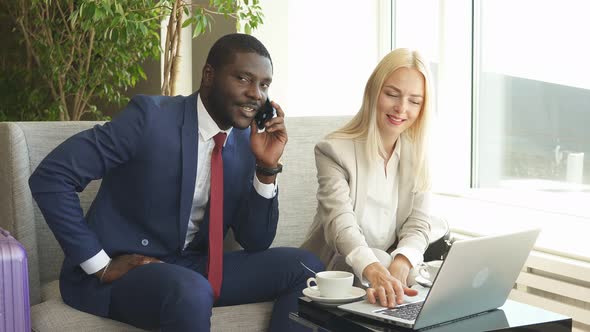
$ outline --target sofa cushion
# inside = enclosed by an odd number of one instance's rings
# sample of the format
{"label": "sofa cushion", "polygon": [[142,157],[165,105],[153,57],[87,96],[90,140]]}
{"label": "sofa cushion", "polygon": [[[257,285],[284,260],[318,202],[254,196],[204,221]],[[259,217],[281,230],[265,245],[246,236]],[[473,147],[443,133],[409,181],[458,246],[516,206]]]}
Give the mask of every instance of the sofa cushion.
{"label": "sofa cushion", "polygon": [[128,332],[138,332],[143,330],[135,328],[129,325],[83,312],[77,310],[67,305],[60,299],[53,299],[34,305],[31,309],[32,330],[36,332],[82,331],[89,332],[93,331]]}
{"label": "sofa cushion", "polygon": [[317,190],[317,175],[314,151],[315,144],[323,138],[330,132],[344,125],[351,117],[346,116],[336,117],[321,117],[286,117],[285,122],[287,127],[289,139],[281,159],[284,166],[283,171],[278,177],[279,197],[279,222],[276,236],[272,246],[276,247],[280,246],[299,247],[305,239],[308,230],[313,220],[317,206],[316,194]]}
{"label": "sofa cushion", "polygon": [[[61,300],[58,280],[46,284],[42,288],[42,303],[32,306],[31,311],[32,330],[36,332],[67,332],[71,331],[80,332],[104,331],[125,332],[132,332],[145,331],[123,323],[86,313],[70,307]],[[265,302],[233,306],[219,307],[213,308],[212,325],[212,331],[235,331],[238,326],[240,331],[263,331],[267,329],[273,306],[273,302]]]}
{"label": "sofa cushion", "polygon": [[45,284],[41,286],[41,302],[43,302],[47,301],[51,299],[60,299],[61,301],[61,296],[59,288],[59,283],[58,279],[53,281]]}
{"label": "sofa cushion", "polygon": [[[101,332],[105,331],[114,332],[139,332],[144,330],[136,328],[127,324],[79,311],[67,305],[62,301],[58,299],[52,299],[36,305],[31,308],[32,330],[36,332]],[[238,330],[242,332],[255,331],[263,331],[267,329],[269,322],[273,306],[272,302],[260,303],[214,308],[212,320],[212,331],[234,331]]]}

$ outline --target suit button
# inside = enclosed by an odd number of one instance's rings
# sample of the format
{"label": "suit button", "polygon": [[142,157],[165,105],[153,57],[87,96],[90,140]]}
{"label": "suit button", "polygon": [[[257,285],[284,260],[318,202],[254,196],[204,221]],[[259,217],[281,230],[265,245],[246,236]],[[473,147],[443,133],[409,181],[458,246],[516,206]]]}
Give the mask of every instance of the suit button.
{"label": "suit button", "polygon": [[142,239],[141,243],[143,247],[144,246],[147,246],[149,243],[150,242],[146,239]]}

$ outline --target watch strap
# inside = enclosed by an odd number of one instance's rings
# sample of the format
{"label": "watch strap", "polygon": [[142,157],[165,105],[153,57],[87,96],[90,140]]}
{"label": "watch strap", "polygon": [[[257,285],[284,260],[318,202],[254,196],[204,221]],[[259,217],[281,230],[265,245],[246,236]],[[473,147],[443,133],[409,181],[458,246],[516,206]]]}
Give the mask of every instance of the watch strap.
{"label": "watch strap", "polygon": [[265,167],[258,165],[256,165],[256,171],[261,173],[264,175],[268,176],[272,176],[282,172],[283,166],[280,162],[277,166],[278,167],[270,168]]}

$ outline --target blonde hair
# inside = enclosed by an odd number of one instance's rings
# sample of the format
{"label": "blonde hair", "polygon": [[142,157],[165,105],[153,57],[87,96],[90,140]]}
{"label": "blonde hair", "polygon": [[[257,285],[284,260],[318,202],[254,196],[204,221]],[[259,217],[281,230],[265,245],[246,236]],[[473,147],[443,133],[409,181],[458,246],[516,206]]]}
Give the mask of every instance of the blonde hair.
{"label": "blonde hair", "polygon": [[328,135],[328,138],[361,138],[366,139],[366,148],[369,160],[374,162],[379,155],[387,156],[377,125],[377,104],[380,93],[386,79],[396,70],[403,67],[417,69],[424,77],[425,82],[422,108],[415,123],[400,136],[404,136],[404,140],[409,140],[413,146],[413,168],[415,177],[414,190],[419,191],[426,191],[430,189],[430,172],[428,162],[428,135],[433,109],[434,91],[430,71],[425,59],[416,51],[404,48],[400,48],[392,51],[381,60],[367,81],[360,110],[346,125]]}

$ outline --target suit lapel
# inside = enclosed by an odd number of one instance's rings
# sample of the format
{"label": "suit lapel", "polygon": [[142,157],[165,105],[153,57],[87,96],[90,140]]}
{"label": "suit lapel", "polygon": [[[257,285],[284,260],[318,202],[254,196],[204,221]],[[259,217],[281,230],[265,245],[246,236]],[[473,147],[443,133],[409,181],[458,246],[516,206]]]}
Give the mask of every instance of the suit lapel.
{"label": "suit lapel", "polygon": [[197,92],[186,99],[181,133],[182,145],[182,172],[180,201],[179,242],[184,245],[192,203],[194,195],[198,153],[198,136],[197,103]]}
{"label": "suit lapel", "polygon": [[413,205],[414,180],[415,180],[412,167],[412,161],[413,159],[411,145],[410,147],[411,142],[402,134],[398,139],[401,145],[400,150],[400,154],[398,192],[397,225],[400,226],[410,213],[409,208]]}
{"label": "suit lapel", "polygon": [[367,180],[369,171],[371,166],[368,161],[366,150],[366,141],[355,139],[354,142],[354,148],[356,164],[356,180],[349,182],[352,183],[356,183],[356,187],[353,208],[356,215],[362,218],[364,211],[364,207],[367,197]]}

